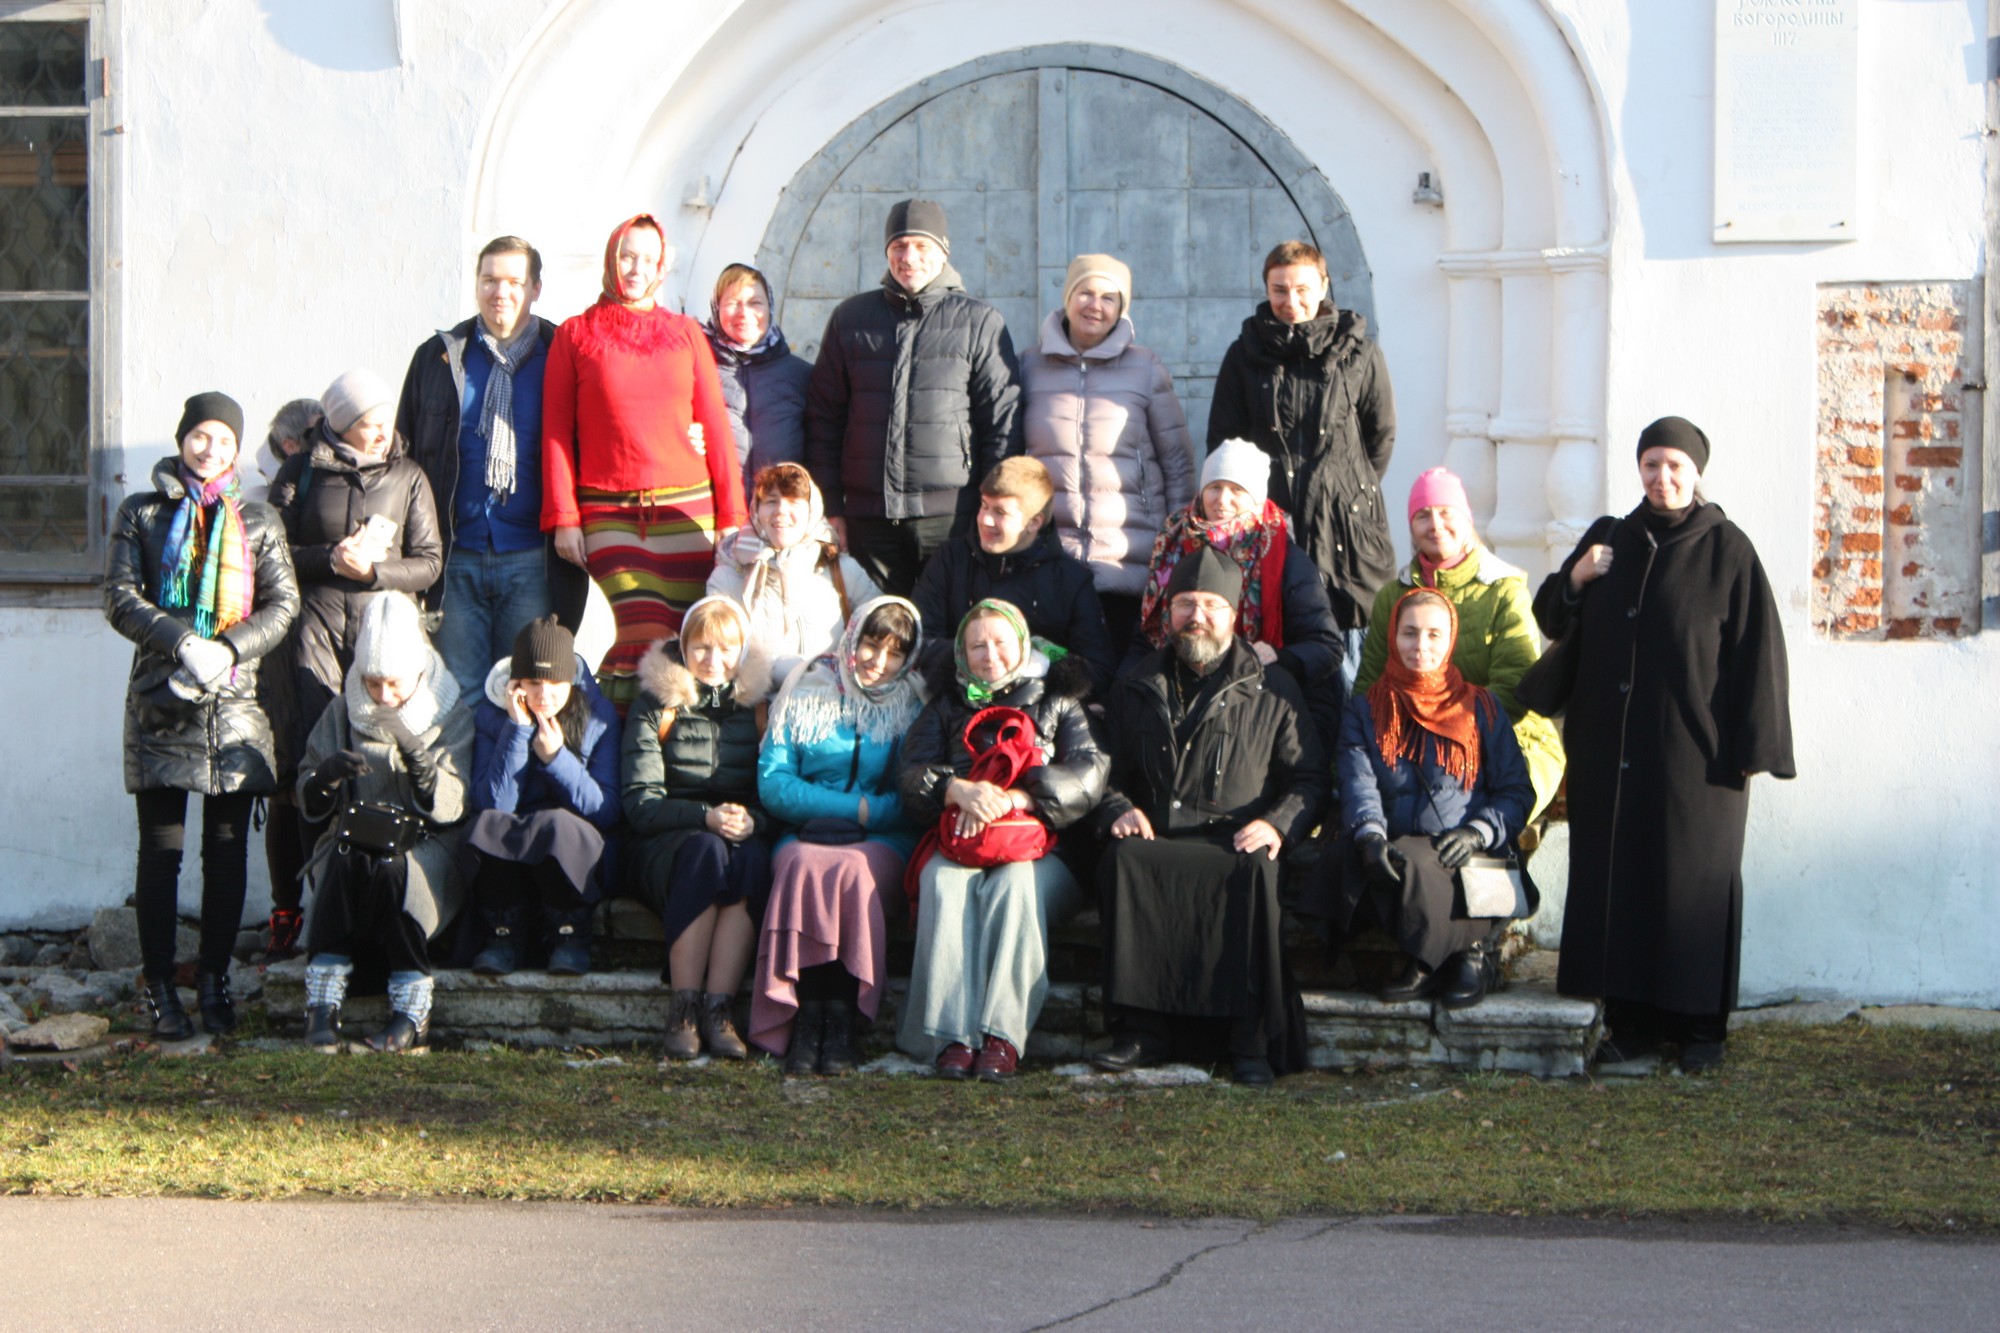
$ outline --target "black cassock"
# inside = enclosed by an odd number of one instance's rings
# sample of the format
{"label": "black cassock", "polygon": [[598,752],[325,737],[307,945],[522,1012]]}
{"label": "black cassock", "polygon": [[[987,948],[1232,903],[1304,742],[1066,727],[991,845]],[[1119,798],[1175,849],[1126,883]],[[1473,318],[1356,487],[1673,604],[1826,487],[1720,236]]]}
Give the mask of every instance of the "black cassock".
{"label": "black cassock", "polygon": [[[1749,539],[1714,505],[1704,503],[1675,528],[1650,523],[1644,505],[1621,521],[1601,517],[1536,595],[1534,613],[1545,634],[1581,633],[1578,678],[1564,721],[1570,830],[1570,873],[1557,985],[1564,994],[1634,1001],[1689,1015],[1727,1014],[1736,1001],[1742,910],[1741,863],[1748,809],[1747,772],[1795,777],[1784,639],[1773,592]],[[1613,566],[1572,604],[1565,596],[1569,570],[1586,548],[1609,541]]]}

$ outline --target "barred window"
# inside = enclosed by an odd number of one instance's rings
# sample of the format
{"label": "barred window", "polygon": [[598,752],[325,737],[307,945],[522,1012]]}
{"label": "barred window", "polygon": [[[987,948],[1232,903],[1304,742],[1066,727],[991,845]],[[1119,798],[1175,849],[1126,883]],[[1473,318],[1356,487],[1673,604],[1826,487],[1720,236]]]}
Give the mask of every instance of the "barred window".
{"label": "barred window", "polygon": [[93,52],[94,4],[43,4],[27,7],[0,5],[0,583],[81,582],[101,573],[104,517],[100,493],[101,389],[95,371],[101,287],[96,205],[104,152],[93,143],[101,134],[102,68]]}

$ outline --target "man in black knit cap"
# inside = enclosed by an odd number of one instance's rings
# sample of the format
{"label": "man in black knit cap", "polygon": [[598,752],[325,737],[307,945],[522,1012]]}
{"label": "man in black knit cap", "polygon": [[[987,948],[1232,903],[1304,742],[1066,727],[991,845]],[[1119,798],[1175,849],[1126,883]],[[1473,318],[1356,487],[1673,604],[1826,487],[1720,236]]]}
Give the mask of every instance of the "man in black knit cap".
{"label": "man in black knit cap", "polygon": [[1108,706],[1112,767],[1099,818],[1112,841],[1099,867],[1106,1002],[1114,1044],[1093,1059],[1101,1069],[1123,1071],[1161,1062],[1180,1045],[1182,1055],[1227,1053],[1236,1082],[1257,1087],[1304,1065],[1303,1013],[1281,951],[1280,852],[1307,835],[1327,801],[1330,781],[1321,747],[1297,684],[1283,669],[1266,672],[1250,646],[1233,632],[1243,579],[1235,561],[1206,545],[1180,561],[1167,588],[1169,639],[1113,685]]}
{"label": "man in black knit cap", "polygon": [[837,539],[885,592],[908,596],[929,553],[951,536],[968,528],[979,501],[976,483],[998,460],[1021,450],[1018,363],[1004,320],[996,309],[967,295],[950,262],[945,210],[933,200],[904,200],[892,206],[884,231],[888,267],[879,289],[843,300],[829,319],[809,384],[805,462],[822,494]]}

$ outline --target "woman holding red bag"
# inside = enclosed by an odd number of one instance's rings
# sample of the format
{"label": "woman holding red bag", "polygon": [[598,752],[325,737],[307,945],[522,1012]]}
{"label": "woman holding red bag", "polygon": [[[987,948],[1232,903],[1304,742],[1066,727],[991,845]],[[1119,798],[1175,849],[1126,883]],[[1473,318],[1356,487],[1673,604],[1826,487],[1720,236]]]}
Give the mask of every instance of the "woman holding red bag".
{"label": "woman holding red bag", "polygon": [[[932,1060],[943,1077],[999,1080],[1012,1075],[1047,994],[1047,930],[1082,903],[1077,879],[1050,837],[1025,837],[1024,816],[1057,831],[1078,822],[1102,797],[1110,761],[1093,734],[1086,709],[1089,670],[1059,648],[1031,639],[1023,612],[1008,602],[988,598],[975,604],[960,623],[954,646],[955,678],[932,680],[931,697],[905,740],[899,787],[907,817],[937,830],[943,844],[912,869],[917,935],[911,978],[898,1029],[897,1046],[919,1058]],[[973,775],[1005,756],[1017,775],[1008,787]],[[992,857],[1039,846],[1051,849],[1036,859],[993,862]],[[1031,747],[1023,756],[988,753],[1024,745]]]}

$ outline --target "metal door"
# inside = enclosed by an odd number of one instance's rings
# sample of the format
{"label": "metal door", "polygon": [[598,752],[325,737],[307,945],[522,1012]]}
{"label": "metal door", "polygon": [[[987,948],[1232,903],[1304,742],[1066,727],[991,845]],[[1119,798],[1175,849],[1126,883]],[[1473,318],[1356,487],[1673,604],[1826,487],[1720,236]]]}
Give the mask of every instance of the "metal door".
{"label": "metal door", "polygon": [[948,210],[952,259],[969,293],[998,307],[1019,351],[1034,347],[1042,318],[1058,304],[1066,265],[1077,253],[1108,252],[1131,265],[1135,294],[1131,313],[1140,342],[1156,351],[1172,370],[1197,442],[1204,436],[1208,399],[1222,355],[1261,296],[1261,257],[1280,240],[1308,238],[1328,252],[1337,301],[1372,314],[1368,273],[1344,206],[1285,138],[1242,104],[1176,68],[1129,52],[1073,47],[1008,53],[923,82],[848,126],[789,186],[760,248],[760,264],[778,287],[779,317],[800,354],[813,358],[827,317],[840,299],[877,286],[884,272],[882,225],[890,203],[910,196],[936,199]]}

